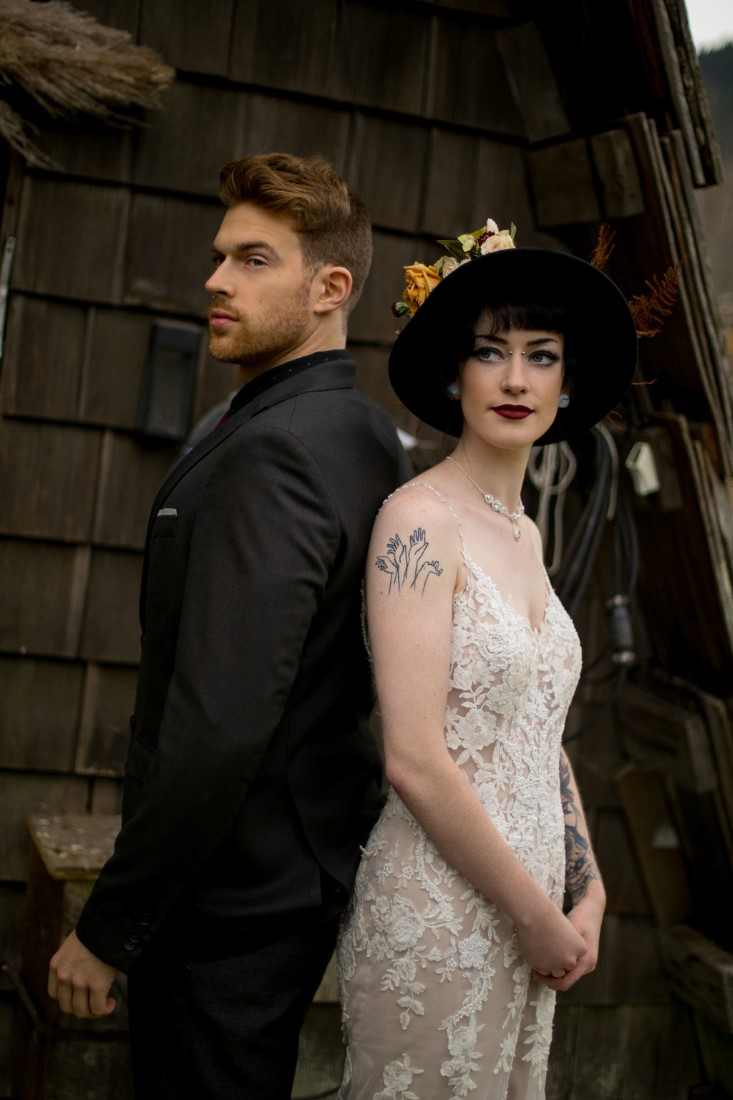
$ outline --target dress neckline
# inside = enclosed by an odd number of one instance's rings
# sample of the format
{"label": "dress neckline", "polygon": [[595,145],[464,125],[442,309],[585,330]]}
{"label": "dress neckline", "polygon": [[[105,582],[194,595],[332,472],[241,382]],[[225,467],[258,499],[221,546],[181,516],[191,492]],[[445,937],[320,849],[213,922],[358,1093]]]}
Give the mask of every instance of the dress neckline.
{"label": "dress neckline", "polygon": [[[553,595],[553,591],[546,571],[543,567],[545,581],[546,597],[545,604],[540,622],[535,626],[528,617],[518,611],[503,593],[494,579],[475,561],[462,538],[462,549],[467,568],[489,585],[499,602],[537,638],[541,635],[546,624]],[[455,594],[454,599],[460,598],[467,590],[468,586]]]}

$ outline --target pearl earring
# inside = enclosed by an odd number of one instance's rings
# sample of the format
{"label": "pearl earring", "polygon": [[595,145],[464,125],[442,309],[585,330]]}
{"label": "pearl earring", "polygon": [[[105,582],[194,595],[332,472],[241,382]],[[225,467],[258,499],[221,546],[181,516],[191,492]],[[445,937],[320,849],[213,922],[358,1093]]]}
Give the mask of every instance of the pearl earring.
{"label": "pearl earring", "polygon": [[460,389],[458,383],[454,381],[446,387],[446,392],[449,398],[455,400],[460,396]]}
{"label": "pearl earring", "polygon": [[565,393],[561,393],[558,400],[558,408],[564,409],[568,407],[570,403],[570,396]]}

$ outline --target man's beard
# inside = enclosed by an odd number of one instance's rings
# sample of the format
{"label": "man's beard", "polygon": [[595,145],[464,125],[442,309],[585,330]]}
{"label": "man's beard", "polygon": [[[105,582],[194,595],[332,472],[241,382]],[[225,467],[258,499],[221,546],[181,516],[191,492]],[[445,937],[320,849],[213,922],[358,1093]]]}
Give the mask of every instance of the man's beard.
{"label": "man's beard", "polygon": [[[285,303],[275,318],[271,318],[259,324],[256,315],[254,318],[237,313],[236,329],[232,332],[219,334],[210,331],[209,340],[209,353],[215,360],[239,364],[244,367],[267,363],[288,354],[290,350],[297,347],[304,337],[307,330],[307,323],[311,315],[308,308],[310,284],[304,282],[295,296]],[[228,309],[225,300],[220,303],[215,298],[211,308]]]}

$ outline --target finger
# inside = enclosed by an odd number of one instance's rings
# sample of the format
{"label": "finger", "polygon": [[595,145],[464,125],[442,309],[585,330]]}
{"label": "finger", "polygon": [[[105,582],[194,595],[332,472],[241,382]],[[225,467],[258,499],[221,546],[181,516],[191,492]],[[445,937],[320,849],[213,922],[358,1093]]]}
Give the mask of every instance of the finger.
{"label": "finger", "polygon": [[109,996],[109,991],[104,989],[93,989],[90,994],[89,1003],[90,1012],[93,1017],[101,1017],[110,1015],[114,1010],[116,1006],[116,1000]]}

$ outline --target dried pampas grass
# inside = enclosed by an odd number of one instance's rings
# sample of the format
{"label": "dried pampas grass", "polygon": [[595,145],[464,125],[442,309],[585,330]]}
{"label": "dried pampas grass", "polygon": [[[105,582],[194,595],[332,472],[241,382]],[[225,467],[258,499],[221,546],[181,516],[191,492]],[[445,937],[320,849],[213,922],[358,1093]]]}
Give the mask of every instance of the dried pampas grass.
{"label": "dried pampas grass", "polygon": [[[134,45],[126,32],[104,26],[89,15],[60,0],[39,3],[32,0],[0,0],[0,95],[2,84],[21,89],[52,116],[92,115],[108,122],[125,121],[125,108],[156,106],[161,92],[173,82],[176,73],[151,49]],[[11,146],[32,162],[39,163],[44,160],[30,141],[29,125],[6,103],[0,102],[0,133]]]}

